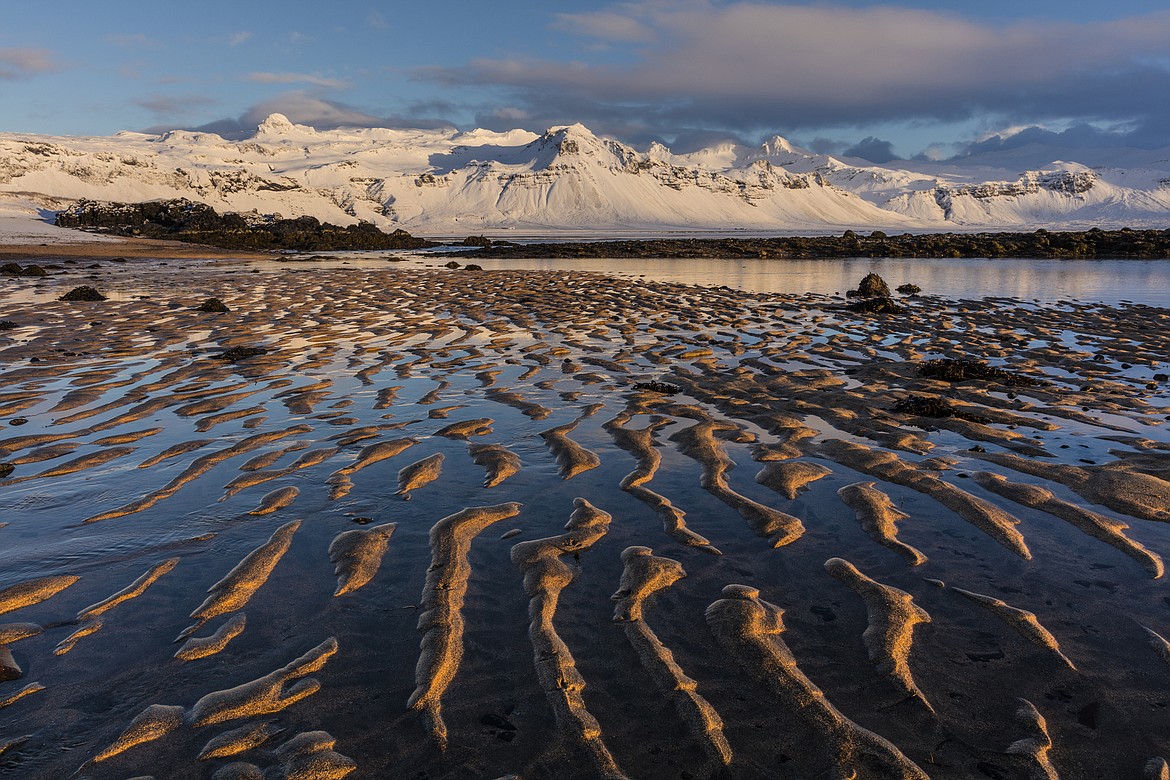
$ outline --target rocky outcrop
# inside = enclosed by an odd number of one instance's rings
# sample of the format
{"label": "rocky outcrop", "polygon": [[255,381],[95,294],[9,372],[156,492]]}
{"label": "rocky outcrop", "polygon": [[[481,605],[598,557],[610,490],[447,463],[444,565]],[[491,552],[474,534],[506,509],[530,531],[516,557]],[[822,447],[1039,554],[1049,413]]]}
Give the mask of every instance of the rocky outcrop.
{"label": "rocky outcrop", "polygon": [[186,199],[163,200],[140,203],[97,202],[83,199],[57,215],[55,224],[61,227],[83,229],[120,236],[183,241],[239,250],[290,250],[309,251],[413,249],[435,245],[401,230],[386,234],[371,223],[363,222],[345,227],[324,223],[310,215],[287,220],[275,214],[268,215],[229,213],[219,214],[211,206]]}

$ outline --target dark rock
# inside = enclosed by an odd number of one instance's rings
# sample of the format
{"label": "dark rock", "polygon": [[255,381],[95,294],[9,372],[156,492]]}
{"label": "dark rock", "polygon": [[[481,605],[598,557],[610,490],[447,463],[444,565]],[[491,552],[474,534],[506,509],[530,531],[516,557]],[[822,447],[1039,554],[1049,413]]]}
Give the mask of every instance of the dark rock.
{"label": "dark rock", "polygon": [[465,271],[483,271],[483,269],[480,265],[476,264],[467,264],[464,268]]}
{"label": "dark rock", "polygon": [[22,417],[17,417],[9,420],[9,425],[14,426],[21,426],[26,424],[30,421],[26,418]]}
{"label": "dark rock", "polygon": [[8,463],[0,463],[0,478],[5,478],[11,474],[12,474],[15,469],[15,465]]}
{"label": "dark rock", "polygon": [[1152,379],[1156,382],[1165,382],[1170,381],[1170,375],[1163,373],[1158,373],[1153,375]]}
{"label": "dark rock", "polygon": [[493,243],[492,241],[484,236],[479,235],[477,236],[469,236],[461,242],[461,246],[484,247],[491,247]]}
{"label": "dark rock", "polygon": [[43,277],[48,275],[46,269],[39,265],[31,264],[23,269],[21,273],[22,276],[31,277]]}
{"label": "dark rock", "polygon": [[858,286],[856,292],[858,296],[867,298],[876,297],[890,297],[891,293],[889,286],[877,273],[868,273],[862,280]]}
{"label": "dark rock", "polygon": [[890,297],[874,297],[870,298],[864,298],[848,305],[848,309],[855,312],[873,314],[897,314],[902,313],[906,310]]}
{"label": "dark rock", "polygon": [[876,257],[985,258],[1136,258],[1165,259],[1170,256],[1170,231],[1152,229],[1140,231],[1088,231],[1009,233],[944,233],[887,235],[877,230],[869,236],[851,235],[806,237],[695,239],[660,239],[520,244],[506,241],[496,241],[475,251],[475,256],[485,258],[701,258],[738,259],[766,257],[799,259]]}
{"label": "dark rock", "polygon": [[251,347],[237,346],[225,350],[213,356],[216,359],[231,362],[236,362],[268,353],[270,349],[261,347]]}
{"label": "dark rock", "polygon": [[22,267],[18,263],[12,262],[2,264],[0,267],[0,274],[11,275],[21,275],[23,271]]}
{"label": "dark rock", "polygon": [[223,313],[231,311],[220,299],[213,297],[204,301],[197,309],[202,312],[213,313]]}
{"label": "dark rock", "polygon": [[457,269],[461,267],[460,263],[453,260],[448,262],[443,266],[449,269]]}
{"label": "dark rock", "polygon": [[105,296],[93,287],[88,285],[84,285],[75,288],[58,299],[62,301],[103,301],[108,299]]}
{"label": "dark rock", "polygon": [[679,387],[669,383],[657,381],[650,381],[648,382],[638,382],[633,386],[637,390],[672,395],[681,392]]}
{"label": "dark rock", "polygon": [[921,292],[921,287],[911,283],[907,283],[897,287],[896,291],[906,296],[916,295]]}
{"label": "dark rock", "polygon": [[1008,386],[1036,386],[1042,384],[1039,380],[1004,369],[990,366],[986,361],[969,359],[936,359],[922,362],[919,367],[919,377],[952,382],[972,380],[995,381]]}
{"label": "dark rock", "polygon": [[1079,723],[1095,730],[1098,726],[1100,711],[1100,702],[1094,701],[1079,710],[1077,714],[1077,719]]}
{"label": "dark rock", "polygon": [[4,331],[14,329],[18,327],[16,323],[12,321],[6,320],[2,320],[0,323],[0,331]]}
{"label": "dark rock", "polygon": [[[131,204],[98,202],[82,200],[70,208],[57,214],[56,225],[63,227],[89,229],[108,234],[183,241],[239,250],[287,250],[310,251],[410,249],[436,246],[433,242],[415,238],[402,229],[386,234],[371,223],[363,222],[345,227],[324,223],[309,215],[286,220],[277,215],[261,215],[219,214],[208,205],[184,199]],[[112,262],[124,262],[125,258],[114,258]]]}

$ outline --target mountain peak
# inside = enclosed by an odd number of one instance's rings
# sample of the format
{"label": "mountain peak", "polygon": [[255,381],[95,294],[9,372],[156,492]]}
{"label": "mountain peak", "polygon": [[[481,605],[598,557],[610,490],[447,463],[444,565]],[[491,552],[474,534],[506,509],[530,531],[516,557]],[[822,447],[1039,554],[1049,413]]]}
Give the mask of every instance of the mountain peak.
{"label": "mountain peak", "polygon": [[784,154],[800,153],[802,151],[794,146],[785,138],[779,135],[774,135],[762,144],[762,150],[765,155]]}
{"label": "mountain peak", "polygon": [[295,125],[284,114],[278,113],[272,113],[260,123],[257,129],[257,133],[263,135],[286,135],[295,129],[299,129],[312,131],[312,128]]}

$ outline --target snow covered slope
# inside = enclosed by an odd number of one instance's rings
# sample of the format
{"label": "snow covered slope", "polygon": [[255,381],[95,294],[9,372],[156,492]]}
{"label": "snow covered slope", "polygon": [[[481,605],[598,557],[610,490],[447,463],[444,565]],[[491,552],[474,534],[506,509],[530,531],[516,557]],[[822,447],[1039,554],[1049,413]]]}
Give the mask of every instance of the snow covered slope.
{"label": "snow covered slope", "polygon": [[316,130],[275,114],[263,122],[251,138],[236,143],[212,134],[174,131],[159,136],[124,132],[111,137],[83,138],[0,134],[0,201],[30,203],[43,209],[58,209],[78,199],[130,202],[183,197],[207,203],[218,210],[314,217],[340,225],[366,220],[386,229],[403,228],[420,235],[460,235],[507,230],[526,233],[698,230],[803,231],[860,228],[907,229],[1162,226],[1170,222],[1170,152],[1128,153],[1123,168],[1054,161],[1030,171],[980,164],[894,163],[882,166],[809,153],[776,136],[756,149],[728,143],[681,156],[657,143],[645,152],[597,136],[581,125],[552,128],[541,136],[526,131],[361,129]]}

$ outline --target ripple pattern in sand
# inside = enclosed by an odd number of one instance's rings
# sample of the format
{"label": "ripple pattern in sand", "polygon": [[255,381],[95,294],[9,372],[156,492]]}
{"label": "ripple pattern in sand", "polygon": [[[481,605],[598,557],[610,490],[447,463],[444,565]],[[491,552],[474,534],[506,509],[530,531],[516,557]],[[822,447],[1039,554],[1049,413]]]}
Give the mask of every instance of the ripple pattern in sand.
{"label": "ripple pattern in sand", "polygon": [[[902,315],[857,315],[827,296],[765,295],[583,274],[361,267],[292,263],[216,269],[109,264],[91,270],[99,285],[128,291],[101,304],[66,304],[47,294],[79,274],[67,263],[42,280],[10,279],[1,293],[21,335],[0,334],[0,423],[27,423],[0,439],[0,776],[89,778],[426,777],[770,776],[1115,778],[1166,775],[1161,743],[1170,715],[1150,705],[1170,685],[1162,558],[1170,548],[1170,395],[1158,361],[1170,352],[1170,313],[1151,307],[915,297]],[[994,380],[928,377],[926,361],[975,358],[1009,370]],[[194,307],[213,294],[232,310],[211,316]],[[233,347],[267,350],[235,361],[216,357]],[[945,404],[954,417],[897,411]]]}

